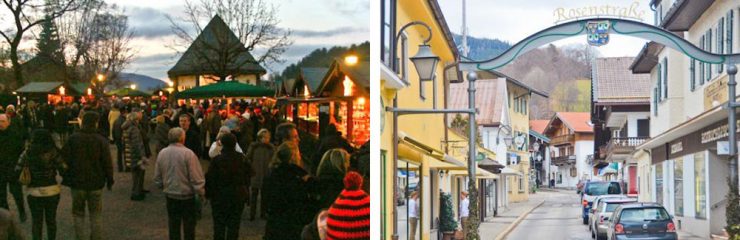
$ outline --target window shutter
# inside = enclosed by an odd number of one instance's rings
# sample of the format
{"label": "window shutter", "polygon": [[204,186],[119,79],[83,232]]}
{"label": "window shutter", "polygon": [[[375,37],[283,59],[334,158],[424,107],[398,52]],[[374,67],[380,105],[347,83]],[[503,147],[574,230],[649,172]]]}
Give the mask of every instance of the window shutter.
{"label": "window shutter", "polygon": [[[707,46],[706,51],[711,53],[712,51],[713,53],[712,42],[712,28],[709,28],[707,34],[707,38],[706,42]],[[707,80],[706,81],[708,82],[712,80],[712,64],[707,63],[707,69],[706,76]]]}
{"label": "window shutter", "polygon": [[695,72],[696,74],[695,68],[696,60],[692,58],[691,57],[691,62],[689,70],[690,70],[690,90],[693,92],[695,90],[696,86],[696,77]]}
{"label": "window shutter", "polygon": [[663,89],[662,82],[662,66],[660,63],[656,66],[658,66],[657,71],[657,82],[658,96],[658,100],[661,101],[662,101],[663,97],[662,93]]}
{"label": "window shutter", "polygon": [[[705,62],[701,61],[700,64],[700,68],[699,77],[700,85],[703,85],[705,81],[705,66],[706,66]],[[705,50],[705,36],[702,36],[700,40],[700,44],[699,45],[702,50]]]}
{"label": "window shutter", "polygon": [[[718,24],[717,35],[717,49],[716,53],[720,54],[724,53],[724,32],[725,18],[723,17],[719,20]],[[724,68],[723,64],[718,64],[718,68],[717,72],[722,74]]]}
{"label": "window shutter", "polygon": [[663,76],[662,74],[663,80],[663,94],[665,99],[668,99],[668,70],[667,57],[664,57],[663,62]]}
{"label": "window shutter", "polygon": [[654,87],[653,96],[653,113],[656,117],[657,116],[658,108],[658,88],[656,87]]}
{"label": "window shutter", "polygon": [[727,16],[726,26],[727,30],[726,39],[727,45],[726,49],[726,53],[729,54],[733,53],[733,40],[734,14],[734,10],[731,9],[728,13]]}

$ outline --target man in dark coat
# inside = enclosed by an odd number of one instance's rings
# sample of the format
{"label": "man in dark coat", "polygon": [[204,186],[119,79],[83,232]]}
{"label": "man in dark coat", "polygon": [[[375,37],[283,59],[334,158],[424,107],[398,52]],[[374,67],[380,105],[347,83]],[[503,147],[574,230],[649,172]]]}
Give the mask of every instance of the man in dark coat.
{"label": "man in dark coat", "polygon": [[18,175],[14,170],[17,162],[24,148],[26,138],[23,130],[18,128],[11,123],[11,118],[6,114],[0,114],[0,142],[3,146],[0,149],[0,208],[10,209],[7,199],[7,189],[9,188],[12,195],[18,208],[18,213],[22,222],[25,222],[26,218],[25,206],[23,198],[22,188],[18,181]]}
{"label": "man in dark coat", "polygon": [[118,171],[122,173],[125,169],[124,162],[124,147],[123,134],[122,125],[125,121],[125,117],[127,113],[125,110],[121,110],[121,114],[119,116],[115,121],[113,125],[112,132],[113,139],[115,144],[117,148],[117,160]]}
{"label": "man in dark coat", "polygon": [[178,117],[180,126],[186,133],[185,146],[196,154],[200,160],[202,152],[202,146],[199,133],[196,129],[192,128],[192,117],[188,114],[182,114]]}
{"label": "man in dark coat", "polygon": [[343,136],[342,138],[341,132],[339,132],[334,124],[329,124],[323,134],[320,138],[320,143],[317,151],[311,159],[311,166],[318,166],[324,154],[331,149],[338,148],[343,149],[349,153],[352,154],[355,150]]}
{"label": "man in dark coat", "polygon": [[[102,188],[106,186],[109,191],[114,183],[113,176],[113,170],[108,140],[104,136],[99,134],[97,129],[100,116],[96,111],[86,111],[82,118],[82,128],[70,136],[68,140],[62,149],[62,157],[68,167],[68,172],[64,175],[62,184],[71,188],[72,198],[72,210],[74,217],[75,234],[77,239],[89,239],[98,240],[102,239]],[[85,214],[87,208],[89,210],[90,236],[85,237]]]}

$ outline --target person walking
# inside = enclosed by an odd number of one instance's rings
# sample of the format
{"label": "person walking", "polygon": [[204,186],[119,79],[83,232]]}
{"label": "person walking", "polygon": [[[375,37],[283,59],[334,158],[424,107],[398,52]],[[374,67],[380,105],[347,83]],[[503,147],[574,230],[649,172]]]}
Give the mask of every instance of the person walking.
{"label": "person walking", "polygon": [[24,240],[24,234],[21,228],[19,223],[14,220],[13,219],[11,212],[4,208],[0,208],[0,240]]}
{"label": "person walking", "polygon": [[126,120],[122,125],[124,143],[125,147],[125,154],[126,164],[130,167],[132,175],[132,191],[130,199],[133,201],[141,201],[145,199],[144,181],[146,160],[144,154],[145,154],[144,143],[140,123],[142,114],[140,110],[136,109],[127,115]]}
{"label": "person walking", "polygon": [[334,124],[329,124],[320,138],[320,142],[317,153],[315,152],[311,159],[313,166],[318,166],[324,155],[328,151],[332,149],[339,148],[343,149],[349,153],[353,153],[355,150],[345,138],[343,137],[341,132],[339,132]]}
{"label": "person walking", "polygon": [[185,113],[178,117],[180,129],[181,128],[186,132],[186,138],[184,144],[184,146],[191,150],[199,159],[202,152],[202,148],[200,139],[200,135],[197,129],[194,128],[192,122],[192,118],[189,114]]}
{"label": "person walking", "polygon": [[166,115],[160,115],[155,118],[156,125],[154,133],[153,138],[155,145],[155,151],[157,154],[163,149],[169,145],[167,137],[170,127],[166,120],[167,119]]}
{"label": "person walking", "polygon": [[416,238],[417,232],[418,234],[417,228],[419,220],[419,211],[418,196],[418,192],[414,191],[409,195],[407,210],[408,208],[408,217],[410,224],[410,229],[409,233],[410,233],[409,239],[411,240],[415,240]]}
{"label": "person walking", "polygon": [[0,149],[0,208],[4,208],[9,210],[8,195],[8,189],[13,197],[17,207],[18,214],[21,222],[25,222],[27,218],[23,196],[22,187],[18,182],[18,175],[15,171],[15,166],[21,154],[24,150],[26,139],[24,131],[12,123],[10,117],[6,114],[0,114],[0,142],[3,146]]}
{"label": "person walking", "polygon": [[108,115],[108,120],[110,127],[110,133],[109,139],[112,141],[116,140],[115,139],[113,135],[115,123],[122,114],[117,104],[114,104],[111,109]]}
{"label": "person walking", "polygon": [[252,175],[250,167],[244,160],[244,155],[236,151],[237,143],[237,139],[232,133],[226,133],[221,136],[220,141],[223,148],[220,154],[213,158],[212,162],[206,175],[206,198],[211,201],[214,229],[213,240],[234,240],[238,239],[241,216],[244,209],[244,204],[249,196],[249,180]]}
{"label": "person walking", "polygon": [[[218,134],[214,137],[215,141],[211,144],[208,154],[211,159],[215,158],[216,157],[221,154],[223,146],[222,142],[220,142],[221,138],[227,134],[231,134],[231,130],[228,127],[224,126],[218,130]],[[243,151],[242,149],[238,144],[235,149],[238,153],[242,153],[243,155]]]}
{"label": "person walking", "polygon": [[19,169],[28,168],[30,175],[30,182],[27,183],[27,189],[28,195],[27,199],[32,218],[32,236],[34,240],[41,240],[44,222],[46,223],[47,239],[52,240],[56,238],[56,214],[60,198],[60,186],[56,179],[58,173],[64,172],[66,168],[61,160],[59,149],[54,145],[54,141],[50,132],[44,129],[38,129],[33,132],[29,148],[21,155],[18,165]]}
{"label": "person walking", "polygon": [[[86,111],[82,118],[82,128],[70,136],[61,151],[64,162],[69,168],[63,176],[62,184],[71,188],[75,235],[77,240],[87,239],[98,240],[103,239],[102,232],[102,220],[101,216],[102,206],[102,188],[105,187],[110,191],[114,183],[110,149],[107,139],[98,133],[97,129],[100,116],[96,111]],[[86,237],[84,226],[85,218],[85,209],[89,211],[90,235]]]}
{"label": "person walking", "polygon": [[301,233],[304,226],[310,222],[315,213],[306,205],[309,201],[307,189],[310,187],[310,175],[302,168],[295,164],[295,158],[299,155],[298,150],[295,144],[285,143],[280,145],[276,151],[272,164],[271,174],[264,180],[264,201],[269,203],[267,206],[267,220],[265,231],[264,240],[300,239]]}
{"label": "person walking", "polygon": [[468,194],[466,191],[462,191],[460,195],[461,200],[460,203],[460,207],[459,211],[461,226],[463,231],[463,235],[466,236],[467,234],[467,229],[469,214],[469,201]]}
{"label": "person walking", "polygon": [[292,163],[308,172],[310,170],[305,165],[299,148],[300,140],[299,134],[297,130],[296,125],[292,123],[287,122],[281,124],[276,127],[276,136],[277,140],[280,145],[285,144],[291,145],[290,147],[297,150],[293,153],[297,155],[291,159]]}
{"label": "person walking", "polygon": [[362,189],[363,179],[361,175],[356,172],[348,172],[344,178],[344,189],[336,200],[329,209],[326,223],[327,227],[326,235],[328,239],[336,240],[353,239],[370,239],[370,198]]}
{"label": "person walking", "polygon": [[260,217],[264,219],[267,201],[263,201],[264,196],[261,192],[264,180],[268,174],[270,161],[274,154],[275,148],[270,142],[271,135],[268,129],[261,129],[257,135],[259,141],[251,143],[247,152],[246,159],[251,166],[254,174],[250,182],[250,191],[251,195],[250,200],[250,221],[254,221],[258,209],[257,206],[260,205]]}
{"label": "person walking", "polygon": [[169,236],[169,240],[195,240],[196,217],[199,210],[196,200],[196,195],[204,200],[205,192],[205,181],[201,167],[197,156],[189,149],[184,146],[186,135],[185,131],[181,128],[171,128],[168,133],[168,138],[170,145],[162,150],[159,154],[156,162],[154,182],[157,187],[163,190],[166,198],[166,203],[168,216]]}
{"label": "person walking", "polygon": [[337,148],[329,150],[325,153],[319,165],[316,176],[318,204],[319,209],[329,208],[343,190],[345,187],[343,181],[348,170],[349,166],[349,153],[341,148]]}

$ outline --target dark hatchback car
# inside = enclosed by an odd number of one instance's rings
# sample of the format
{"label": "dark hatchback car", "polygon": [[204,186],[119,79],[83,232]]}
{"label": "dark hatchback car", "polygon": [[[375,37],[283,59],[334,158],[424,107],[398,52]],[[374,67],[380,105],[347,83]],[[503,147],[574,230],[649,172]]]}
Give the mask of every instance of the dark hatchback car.
{"label": "dark hatchback car", "polygon": [[620,205],[615,210],[610,221],[608,231],[608,240],[615,240],[638,239],[657,240],[677,240],[676,228],[671,216],[667,212],[664,207],[656,203],[630,203]]}

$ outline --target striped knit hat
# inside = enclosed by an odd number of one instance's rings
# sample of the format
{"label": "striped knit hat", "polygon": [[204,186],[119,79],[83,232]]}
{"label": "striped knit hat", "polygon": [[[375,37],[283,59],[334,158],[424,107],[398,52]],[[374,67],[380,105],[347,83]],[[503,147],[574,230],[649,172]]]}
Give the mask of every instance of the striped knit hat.
{"label": "striped knit hat", "polygon": [[343,240],[366,239],[370,239],[370,203],[369,196],[361,189],[363,180],[361,176],[356,172],[348,172],[344,179],[345,188],[328,210],[327,227],[327,240]]}

